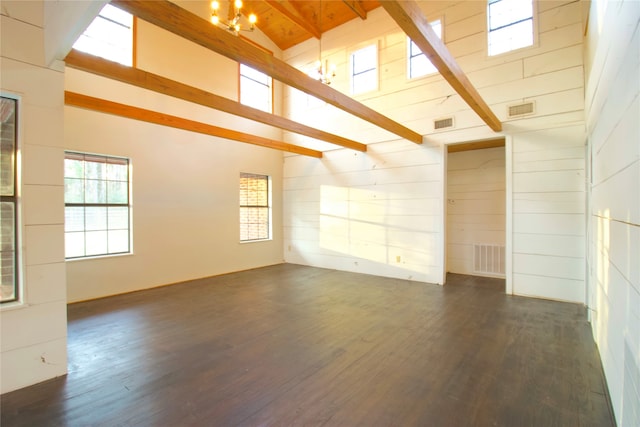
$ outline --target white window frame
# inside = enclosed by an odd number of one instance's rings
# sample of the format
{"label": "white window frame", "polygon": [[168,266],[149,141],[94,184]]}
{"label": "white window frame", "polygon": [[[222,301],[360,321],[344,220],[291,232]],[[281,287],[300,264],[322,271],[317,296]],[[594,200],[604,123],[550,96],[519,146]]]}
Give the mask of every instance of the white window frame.
{"label": "white window frame", "polygon": [[74,44],[72,48],[128,66],[134,66],[134,38],[135,18],[129,13],[107,3],[100,12]]}
{"label": "white window frame", "polygon": [[[375,42],[364,45],[352,50],[349,56],[350,60],[349,61],[350,90],[352,95],[359,95],[379,90],[379,44],[377,40]],[[363,70],[355,70],[356,60],[357,54],[363,54],[370,50],[375,51],[375,66],[372,68],[367,68]],[[356,80],[368,73],[373,73],[375,84],[370,87],[366,87],[363,89],[358,89]]]}
{"label": "white window frame", "polygon": [[9,201],[14,204],[13,245],[14,245],[13,276],[14,298],[0,301],[2,309],[7,309],[22,305],[24,301],[23,274],[22,262],[23,260],[21,248],[23,239],[22,230],[21,207],[21,176],[20,149],[22,115],[21,111],[22,103],[21,97],[4,92],[0,92],[1,97],[15,101],[14,119],[15,123],[14,134],[14,146],[12,156],[12,160],[14,171],[13,181],[14,191],[13,196],[3,196],[4,202]]}
{"label": "white window frame", "polygon": [[[487,3],[487,43],[486,41],[487,56],[492,57],[507,54],[518,50],[530,48],[536,46],[538,37],[537,32],[537,2],[534,0],[529,0],[531,3],[531,16],[511,22],[496,26],[496,28],[492,28],[491,10],[492,6],[503,2],[518,1],[516,0],[488,0]],[[495,35],[497,31],[502,31],[515,28],[517,26],[530,21],[531,31],[531,43],[525,44],[518,43],[513,45],[507,49],[496,51],[492,51],[492,35]]]}
{"label": "white window frame", "polygon": [[[407,36],[407,60],[406,64],[407,68],[407,79],[410,80],[416,79],[438,73],[438,71],[434,65],[429,60],[424,53],[423,54],[414,42]],[[429,21],[430,25],[433,23],[438,23],[439,31],[434,30],[444,44],[444,22],[443,17]],[[414,62],[418,61],[426,61],[426,63],[423,70],[420,70],[414,73]],[[415,53],[413,50],[413,45],[415,48],[419,53]]]}
{"label": "white window frame", "polygon": [[[272,240],[272,181],[271,176],[263,174],[241,172],[240,175],[239,198],[239,229],[240,235],[239,237],[240,243],[247,243]],[[265,179],[267,185],[266,189],[267,193],[266,198],[266,204],[250,204],[247,200],[243,200],[242,193],[242,178],[254,178]],[[252,223],[243,220],[243,211],[250,209],[267,209],[267,219],[266,236],[256,235],[242,228]]]}
{"label": "white window frame", "polygon": [[[65,151],[65,257],[66,261],[125,255],[133,254],[132,211],[132,188],[131,159],[124,157],[75,151]],[[127,180],[109,178],[108,174],[103,178],[96,179],[87,177],[85,166],[83,164],[83,178],[67,176],[66,160],[74,157],[86,159],[104,159],[104,165],[114,164],[121,165],[126,162]],[[96,181],[103,182],[105,186],[105,202],[87,201],[85,189],[87,181]],[[105,228],[87,229],[87,210],[93,208],[106,208],[105,219]],[[99,252],[92,251],[87,254],[87,234],[93,232],[106,232],[106,250]],[[127,199],[125,203],[121,202],[109,201],[109,183],[121,184],[126,182]],[[110,227],[109,222],[109,208],[126,208],[126,227]],[[72,201],[67,198],[68,180],[83,180],[82,202]],[[127,239],[127,249],[109,249],[109,232],[121,232],[126,231]],[[82,229],[72,229],[66,215],[71,215],[74,208],[83,208],[83,222]],[[72,234],[77,236],[82,235],[84,250],[81,255],[75,254],[69,255],[69,239]],[[120,222],[124,221],[121,214]],[[82,160],[86,163],[92,160]]]}
{"label": "white window frame", "polygon": [[[273,79],[268,75],[243,64],[239,64],[239,100],[241,104],[269,113],[273,113]],[[251,85],[255,89],[256,87],[263,91],[267,99],[257,98],[253,92],[247,93],[247,84]]]}

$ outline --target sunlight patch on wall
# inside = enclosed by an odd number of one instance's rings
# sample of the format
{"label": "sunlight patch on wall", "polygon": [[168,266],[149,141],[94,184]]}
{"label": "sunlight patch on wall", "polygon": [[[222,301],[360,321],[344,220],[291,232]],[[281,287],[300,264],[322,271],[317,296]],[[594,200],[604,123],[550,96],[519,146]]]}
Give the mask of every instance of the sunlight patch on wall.
{"label": "sunlight patch on wall", "polygon": [[[368,261],[381,267],[385,266],[402,269],[407,272],[407,277],[429,274],[438,268],[440,250],[437,242],[440,235],[439,231],[433,229],[433,221],[425,220],[424,216],[415,213],[415,202],[378,191],[354,188],[322,185],[320,191],[319,245],[322,249]],[[371,270],[372,275],[380,273]]]}

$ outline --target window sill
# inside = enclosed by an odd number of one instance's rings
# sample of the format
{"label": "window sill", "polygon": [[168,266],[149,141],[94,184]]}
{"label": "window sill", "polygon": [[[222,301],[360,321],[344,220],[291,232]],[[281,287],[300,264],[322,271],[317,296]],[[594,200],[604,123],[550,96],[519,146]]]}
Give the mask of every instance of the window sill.
{"label": "window sill", "polygon": [[104,255],[88,256],[84,257],[70,258],[65,258],[65,262],[71,262],[91,260],[105,259],[112,258],[130,256],[134,255],[133,251],[126,253],[110,254]]}
{"label": "window sill", "polygon": [[263,242],[273,241],[273,238],[267,238],[265,239],[260,239],[243,241],[239,241],[239,244],[247,244]]}

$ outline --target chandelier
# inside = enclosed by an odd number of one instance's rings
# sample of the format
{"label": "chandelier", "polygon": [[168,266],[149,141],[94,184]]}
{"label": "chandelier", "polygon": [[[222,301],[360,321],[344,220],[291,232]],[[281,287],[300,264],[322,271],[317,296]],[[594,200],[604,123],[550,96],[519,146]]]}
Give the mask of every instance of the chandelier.
{"label": "chandelier", "polygon": [[[309,76],[325,84],[330,85],[333,79],[336,75],[336,67],[334,63],[330,65],[328,59],[324,61],[324,65],[322,59],[322,34],[320,34],[319,41],[319,54],[318,59],[315,63],[315,67],[308,74]],[[322,32],[321,22],[322,18],[322,0],[320,0],[319,4],[318,20],[319,24],[318,26]]]}
{"label": "chandelier", "polygon": [[332,80],[336,75],[336,67],[334,63],[330,65],[327,59],[323,65],[321,58],[315,62],[315,68],[311,70],[308,74],[311,78],[313,78],[323,83],[329,85],[331,84]]}
{"label": "chandelier", "polygon": [[221,19],[218,14],[218,10],[220,7],[219,1],[213,0],[211,3],[212,14],[211,19],[212,24],[220,26],[237,35],[241,30],[248,31],[253,31],[255,28],[255,23],[257,22],[257,18],[255,14],[251,13],[248,18],[249,24],[249,28],[243,28],[240,21],[242,17],[241,9],[243,5],[242,0],[235,0],[233,4],[234,6],[234,14],[232,19],[228,22]]}

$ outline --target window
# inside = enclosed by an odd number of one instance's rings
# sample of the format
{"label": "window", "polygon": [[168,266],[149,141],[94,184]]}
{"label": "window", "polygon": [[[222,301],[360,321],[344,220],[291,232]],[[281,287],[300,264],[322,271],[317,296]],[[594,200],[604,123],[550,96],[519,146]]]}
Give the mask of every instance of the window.
{"label": "window", "polygon": [[532,0],[489,0],[488,11],[489,28],[488,41],[488,52],[490,56],[496,55],[524,47],[533,45],[533,5]]}
{"label": "window", "polygon": [[246,173],[240,173],[240,241],[247,241],[264,240],[270,238],[270,219],[271,215],[270,198],[270,181],[269,176]]}
{"label": "window", "polygon": [[[437,71],[436,67],[431,63],[427,57],[411,39],[407,37],[408,53],[408,67],[407,67],[409,79],[420,77],[429,74],[436,73]],[[442,29],[441,20],[433,20],[430,24],[437,36],[442,40]]]}
{"label": "window", "polygon": [[18,272],[17,211],[17,117],[17,100],[2,96],[0,107],[0,188],[0,266],[1,272],[0,295],[0,302],[4,303],[18,300]]}
{"label": "window", "polygon": [[131,253],[130,231],[129,159],[71,152],[65,152],[65,254],[67,259],[116,254]]}
{"label": "window", "polygon": [[85,31],[78,39],[72,47],[76,49],[97,56],[129,66],[133,65],[133,19],[132,15],[113,6],[107,4]]}
{"label": "window", "polygon": [[272,80],[269,76],[240,63],[240,102],[245,105],[270,113],[272,112]]}
{"label": "window", "polygon": [[377,53],[377,45],[374,44],[358,50],[351,54],[351,83],[352,94],[358,94],[378,89],[378,77],[377,68],[378,64]]}

